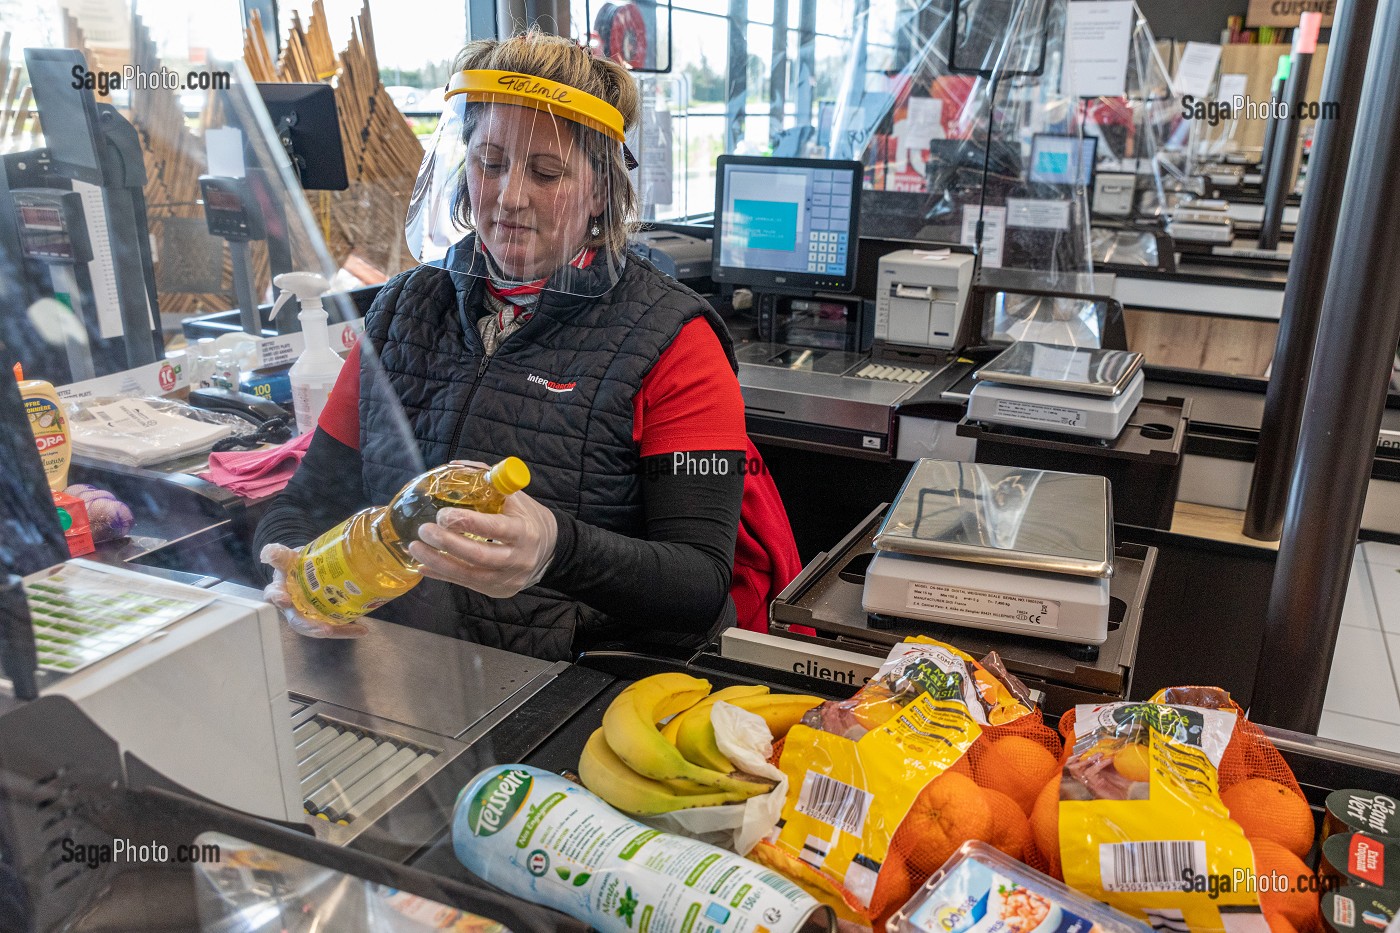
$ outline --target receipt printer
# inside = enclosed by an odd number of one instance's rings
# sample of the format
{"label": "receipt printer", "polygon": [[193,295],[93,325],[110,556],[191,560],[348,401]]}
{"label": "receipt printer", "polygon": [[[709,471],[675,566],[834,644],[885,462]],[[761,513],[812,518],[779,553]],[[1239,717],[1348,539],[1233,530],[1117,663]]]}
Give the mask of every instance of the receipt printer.
{"label": "receipt printer", "polygon": [[879,261],[874,339],[887,343],[907,346],[953,349],[970,290],[975,264],[975,256],[947,251],[901,250],[886,255]]}

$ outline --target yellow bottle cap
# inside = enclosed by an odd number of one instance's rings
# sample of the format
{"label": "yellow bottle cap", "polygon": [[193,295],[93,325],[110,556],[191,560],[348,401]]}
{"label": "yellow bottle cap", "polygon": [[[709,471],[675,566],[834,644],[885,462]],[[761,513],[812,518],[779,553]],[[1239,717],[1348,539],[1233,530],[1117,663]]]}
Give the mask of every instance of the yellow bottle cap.
{"label": "yellow bottle cap", "polygon": [[529,485],[531,478],[528,466],[519,458],[512,456],[504,459],[492,467],[489,472],[490,481],[497,490],[506,495],[510,495],[523,489]]}

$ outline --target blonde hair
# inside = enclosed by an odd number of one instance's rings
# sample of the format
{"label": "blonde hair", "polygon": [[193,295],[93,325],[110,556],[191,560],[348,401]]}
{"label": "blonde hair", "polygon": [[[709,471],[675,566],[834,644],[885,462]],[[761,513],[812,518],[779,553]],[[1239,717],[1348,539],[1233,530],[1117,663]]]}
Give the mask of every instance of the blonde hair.
{"label": "blonde hair", "polygon": [[[628,71],[617,63],[594,55],[571,40],[532,28],[503,40],[485,39],[471,42],[459,53],[454,63],[454,71],[485,69],[533,75],[576,88],[614,106],[622,116],[625,131],[635,126],[640,116],[640,91]],[[621,255],[626,249],[628,236],[634,228],[639,204],[618,142],[599,132],[587,129],[572,121],[567,121],[594,171],[595,183],[605,184],[609,202],[600,221],[600,234],[588,238],[587,245]],[[464,229],[474,229],[469,193],[464,174],[458,186],[454,217]],[[464,112],[463,141],[469,141],[482,114],[482,104],[468,104]]]}

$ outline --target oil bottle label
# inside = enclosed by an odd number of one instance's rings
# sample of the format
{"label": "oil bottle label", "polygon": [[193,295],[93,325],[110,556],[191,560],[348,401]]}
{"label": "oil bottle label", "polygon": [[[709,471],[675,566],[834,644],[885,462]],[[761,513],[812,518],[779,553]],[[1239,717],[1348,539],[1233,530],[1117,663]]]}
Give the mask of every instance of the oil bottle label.
{"label": "oil bottle label", "polygon": [[366,594],[361,585],[351,578],[350,565],[347,558],[345,536],[346,522],[315,540],[302,551],[300,571],[303,593],[311,608],[328,620],[343,623],[352,621],[383,605],[387,600]]}

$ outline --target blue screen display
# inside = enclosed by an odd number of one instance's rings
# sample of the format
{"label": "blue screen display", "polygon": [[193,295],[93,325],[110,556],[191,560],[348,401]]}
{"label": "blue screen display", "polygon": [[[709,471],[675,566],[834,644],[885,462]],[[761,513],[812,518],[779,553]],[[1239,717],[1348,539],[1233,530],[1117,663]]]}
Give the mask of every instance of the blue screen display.
{"label": "blue screen display", "polygon": [[856,232],[853,227],[856,214],[853,203],[854,170],[785,165],[725,164],[720,179],[720,265],[724,268],[833,277],[847,277],[853,260]]}
{"label": "blue screen display", "polygon": [[1033,140],[1029,176],[1029,182],[1041,184],[1087,186],[1091,184],[1096,155],[1097,138],[1044,134],[1037,134]]}

